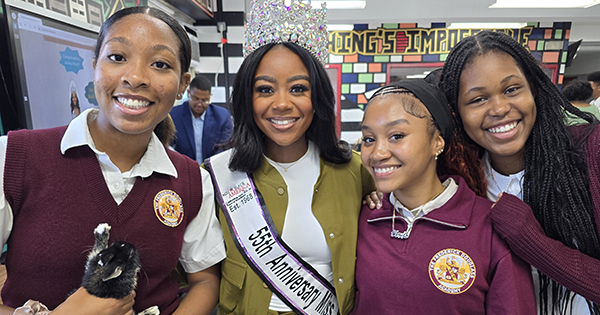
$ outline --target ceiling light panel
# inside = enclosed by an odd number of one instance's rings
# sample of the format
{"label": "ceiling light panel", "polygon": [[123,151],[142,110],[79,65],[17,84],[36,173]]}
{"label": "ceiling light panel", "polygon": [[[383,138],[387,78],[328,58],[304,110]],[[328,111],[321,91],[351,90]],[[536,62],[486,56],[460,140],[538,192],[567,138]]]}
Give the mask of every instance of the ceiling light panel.
{"label": "ceiling light panel", "polygon": [[320,8],[322,3],[326,3],[326,8],[329,9],[364,9],[366,5],[366,0],[330,0],[326,1],[311,1],[312,7],[315,8]]}
{"label": "ceiling light panel", "polygon": [[600,0],[567,0],[569,1],[561,0],[496,0],[496,3],[492,4],[489,8],[585,8],[600,4]]}

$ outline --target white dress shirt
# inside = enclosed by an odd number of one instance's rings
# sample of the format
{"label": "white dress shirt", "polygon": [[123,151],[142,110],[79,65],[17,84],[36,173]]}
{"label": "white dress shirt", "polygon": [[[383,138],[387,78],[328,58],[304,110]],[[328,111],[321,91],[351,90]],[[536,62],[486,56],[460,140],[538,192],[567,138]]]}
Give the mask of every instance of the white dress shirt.
{"label": "white dress shirt", "polygon": [[[168,156],[165,148],[155,134],[153,134],[146,151],[138,163],[133,166],[129,171],[121,172],[106,153],[99,151],[95,146],[89,131],[88,122],[94,119],[98,114],[98,109],[88,109],[71,121],[61,141],[61,149],[62,155],[71,148],[86,145],[90,147],[96,155],[104,178],[110,192],[117,204],[121,203],[132,189],[137,177],[146,178],[156,172],[178,178],[177,171]],[[203,270],[219,262],[225,258],[225,250],[222,231],[215,214],[215,208],[212,183],[208,172],[201,168],[203,197],[201,207],[196,217],[190,222],[185,231],[182,249],[179,259],[187,273],[192,273]],[[3,179],[6,153],[7,136],[1,136],[0,141],[0,249],[4,246],[12,230],[13,224],[13,213],[4,193]]]}
{"label": "white dress shirt", "polygon": [[451,199],[458,190],[458,185],[452,178],[448,178],[441,184],[446,188],[438,196],[422,205],[412,209],[406,208],[394,195],[392,191],[389,196],[389,202],[393,205],[395,210],[406,220],[408,224],[413,224],[415,220],[441,207]]}

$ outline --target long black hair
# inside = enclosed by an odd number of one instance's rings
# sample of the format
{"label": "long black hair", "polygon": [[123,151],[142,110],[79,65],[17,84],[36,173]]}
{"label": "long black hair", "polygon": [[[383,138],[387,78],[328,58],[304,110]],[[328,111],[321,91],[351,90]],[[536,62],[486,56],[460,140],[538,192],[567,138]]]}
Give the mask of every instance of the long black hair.
{"label": "long black hair", "polygon": [[329,162],[340,164],[349,162],[352,155],[350,147],[345,141],[338,140],[335,129],[335,95],[329,79],[323,67],[316,58],[303,48],[293,43],[284,42],[267,44],[257,49],[245,58],[234,80],[232,96],[232,113],[234,125],[233,133],[230,142],[226,145],[233,148],[233,152],[229,167],[233,171],[241,171],[251,173],[255,171],[260,167],[263,160],[264,146],[264,134],[258,127],[254,120],[252,99],[255,73],[265,54],[277,45],[283,45],[299,57],[308,71],[310,79],[311,91],[311,100],[314,111],[313,119],[306,133],[306,137],[315,143],[319,149],[321,158]]}
{"label": "long black hair", "polygon": [[[525,75],[532,90],[534,97],[537,114],[535,123],[525,145],[524,161],[523,200],[531,207],[534,214],[547,236],[596,259],[600,259],[600,245],[594,219],[594,209],[590,192],[585,153],[583,149],[587,136],[599,122],[592,115],[582,112],[569,103],[547,76],[539,63],[524,47],[511,37],[500,32],[484,31],[472,36],[461,40],[450,53],[445,63],[441,77],[440,87],[444,92],[459,123],[455,126],[466,140],[476,145],[465,133],[458,109],[460,77],[464,68],[473,61],[475,57],[491,53],[505,53],[512,57]],[[562,310],[570,308],[572,300],[569,296],[570,292],[557,283],[540,273],[540,307],[543,314],[553,314],[555,306]],[[582,139],[573,139],[565,123],[565,111],[587,120],[590,124]],[[592,314],[600,314],[600,307],[588,301]],[[546,307],[548,299],[551,299],[553,307],[549,312]],[[481,154],[484,149],[479,146]]]}

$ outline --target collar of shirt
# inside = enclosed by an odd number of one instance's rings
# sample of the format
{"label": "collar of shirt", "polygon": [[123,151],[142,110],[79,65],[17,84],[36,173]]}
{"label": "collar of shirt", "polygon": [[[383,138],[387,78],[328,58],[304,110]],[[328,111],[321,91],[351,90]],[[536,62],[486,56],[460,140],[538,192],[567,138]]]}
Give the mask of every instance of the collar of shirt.
{"label": "collar of shirt", "polygon": [[189,109],[193,120],[198,120],[198,119],[202,121],[204,121],[206,113],[206,110],[202,113],[200,117],[195,117],[195,116],[191,108],[191,107],[188,106]]}
{"label": "collar of shirt", "polygon": [[522,200],[523,196],[522,191],[522,179],[525,171],[523,170],[515,174],[511,174],[507,176],[499,173],[492,168],[488,154],[486,151],[482,159],[484,166],[484,171],[487,183],[487,195],[489,200],[496,201],[498,196],[502,191],[516,196]]}
{"label": "collar of shirt", "polygon": [[443,192],[432,200],[431,200],[420,206],[412,210],[420,209],[415,215],[408,209],[398,200],[394,196],[393,191],[389,196],[390,202],[393,206],[395,203],[395,210],[399,212],[406,220],[412,223],[416,219],[425,215],[436,209],[441,207],[452,198],[458,189],[458,185],[456,183],[452,178],[447,178],[442,184],[445,188]]}
{"label": "collar of shirt", "polygon": [[[146,151],[138,163],[133,166],[131,170],[124,172],[133,177],[139,176],[143,178],[149,177],[154,172],[160,173],[178,178],[176,169],[168,156],[165,148],[160,141],[157,136],[153,133]],[[116,168],[105,153],[98,150],[95,146],[89,130],[88,122],[96,117],[98,113],[99,109],[87,109],[77,117],[71,121],[61,141],[61,153],[64,154],[68,149],[80,146],[87,145],[94,151],[101,162],[110,163]]]}

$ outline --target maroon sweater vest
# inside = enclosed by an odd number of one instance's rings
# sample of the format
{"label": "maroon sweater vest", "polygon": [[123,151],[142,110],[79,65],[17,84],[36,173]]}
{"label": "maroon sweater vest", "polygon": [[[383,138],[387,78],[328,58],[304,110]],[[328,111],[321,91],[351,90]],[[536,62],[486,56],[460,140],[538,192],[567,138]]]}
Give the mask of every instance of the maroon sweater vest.
{"label": "maroon sweater vest", "polygon": [[[138,178],[132,190],[121,204],[117,205],[110,193],[104,179],[96,156],[89,147],[83,146],[70,149],[63,156],[60,151],[60,143],[66,127],[44,130],[25,130],[10,132],[8,136],[4,178],[4,191],[14,214],[14,226],[8,242],[8,250],[6,260],[7,280],[2,292],[2,299],[5,305],[16,307],[31,299],[40,301],[53,309],[65,300],[81,283],[87,256],[94,243],[93,231],[98,224],[105,222],[112,226],[110,242],[123,240],[134,244],[138,250],[142,266],[138,282],[135,311],[143,310],[153,305],[158,305],[162,314],[171,314],[178,306],[178,285],[169,275],[176,267],[182,246],[183,236],[187,225],[197,214],[202,201],[201,174],[197,163],[178,153],[167,150],[169,156],[178,171],[178,178],[156,173],[145,179]],[[180,196],[184,210],[183,221],[177,227],[170,227],[162,223],[155,214],[153,202],[157,193],[165,189],[172,190]]]}

